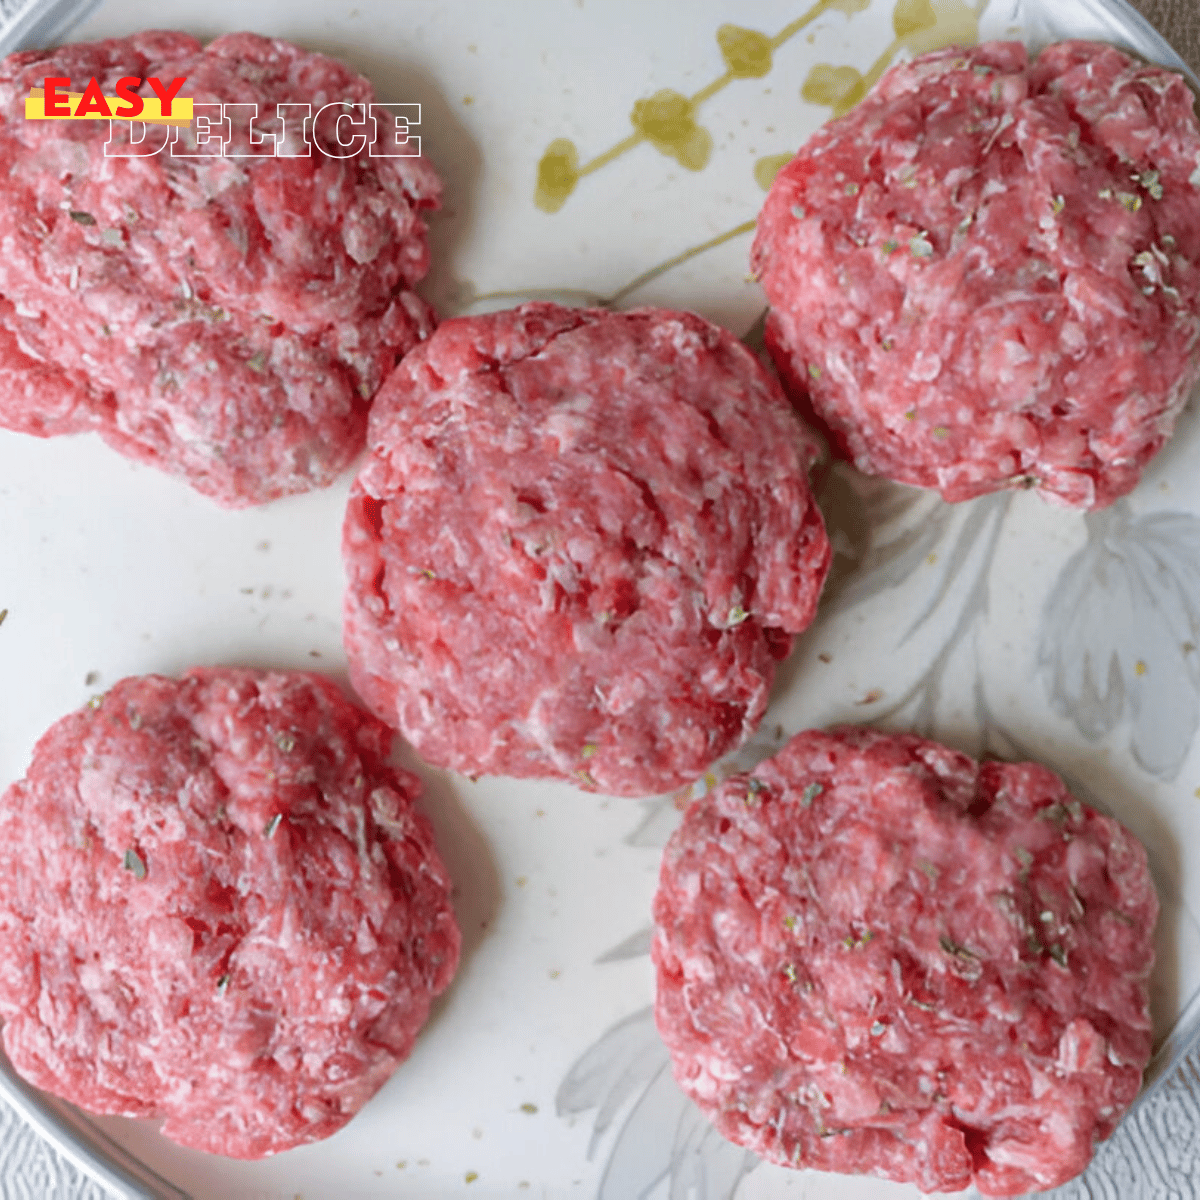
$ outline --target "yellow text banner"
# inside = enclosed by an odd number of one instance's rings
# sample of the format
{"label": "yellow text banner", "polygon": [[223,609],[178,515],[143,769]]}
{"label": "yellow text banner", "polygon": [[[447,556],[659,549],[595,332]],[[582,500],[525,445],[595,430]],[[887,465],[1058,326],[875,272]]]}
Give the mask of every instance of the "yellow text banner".
{"label": "yellow text banner", "polygon": [[70,110],[70,114],[48,115],[45,111],[44,91],[40,88],[31,88],[31,94],[25,99],[25,117],[29,119],[50,120],[132,120],[175,126],[187,126],[192,122],[193,102],[191,98],[173,97],[170,116],[162,116],[162,102],[156,96],[143,98],[143,110],[136,116],[119,116],[119,111],[129,108],[127,102],[117,97],[103,97],[112,116],[92,111],[77,116],[76,112],[83,97],[82,93],[60,91],[56,93],[59,104],[65,101]]}

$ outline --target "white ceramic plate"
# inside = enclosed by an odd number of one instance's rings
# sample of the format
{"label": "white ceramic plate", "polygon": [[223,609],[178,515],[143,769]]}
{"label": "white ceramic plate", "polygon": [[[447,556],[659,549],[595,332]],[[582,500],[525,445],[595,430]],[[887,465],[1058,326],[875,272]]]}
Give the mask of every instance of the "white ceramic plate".
{"label": "white ceramic plate", "polygon": [[[992,0],[979,15],[961,0],[806,0],[544,1],[507,6],[480,0],[258,0],[158,1],[150,20],[207,37],[245,28],[341,56],[372,79],[383,102],[421,102],[423,147],[446,181],[446,209],[433,223],[435,266],[425,293],[446,313],[563,294],[692,308],[744,335],[764,307],[760,290],[745,278],[748,234],[776,156],[790,154],[830,113],[800,96],[815,64],[877,71],[895,56],[977,37],[1106,37],[1178,67],[1167,46],[1127,9],[1096,0]],[[373,1200],[377,1197],[727,1197],[916,1195],[909,1188],[768,1168],[711,1135],[674,1085],[651,1022],[646,926],[661,845],[678,816],[674,803],[607,800],[560,786],[456,778],[422,768],[467,939],[461,971],[408,1062],[360,1116],[331,1140],[250,1165],[192,1153],[159,1138],[152,1123],[82,1118],[66,1106],[12,1090],[16,1104],[79,1163],[128,1195],[187,1195],[224,1200]],[[1131,827],[1149,847],[1163,903],[1153,1001],[1159,1049],[1150,1077],[1159,1078],[1192,1035],[1200,968],[1200,768],[1193,742],[1200,714],[1200,492],[1194,469],[1200,430],[1190,416],[1131,498],[1086,519],[1013,494],[951,508],[928,496],[834,471],[822,497],[839,557],[820,620],[781,672],[772,711],[742,761],[768,752],[801,727],[863,719],[930,733],[964,749],[1041,758]],[[322,669],[342,680],[339,525],[350,476],[328,491],[237,514],[222,511],[164,475],[125,462],[92,437],[41,442],[0,432],[0,709],[0,781],[20,776],[44,727],[124,675],[215,663]],[[768,72],[715,89],[670,147],[630,139],[633,104],[665,88],[691,97],[725,73],[716,30],[730,20],[775,38]],[[539,160],[556,139],[570,139],[585,171],[554,213],[534,204]],[[108,0],[71,37],[125,36],[148,23],[141,0]],[[713,244],[631,289],[646,272],[708,242]]]}

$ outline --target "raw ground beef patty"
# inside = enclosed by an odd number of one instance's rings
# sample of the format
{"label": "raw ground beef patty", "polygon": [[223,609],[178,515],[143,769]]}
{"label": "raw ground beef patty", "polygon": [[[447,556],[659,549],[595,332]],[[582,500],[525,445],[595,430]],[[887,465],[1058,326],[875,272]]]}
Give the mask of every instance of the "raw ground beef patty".
{"label": "raw ground beef patty", "polygon": [[892,68],[855,110],[823,127],[777,177],[760,216],[751,260],[772,306],[766,329],[768,347],[802,411],[815,412],[845,455],[863,472],[936,489],[953,501],[1012,486],[1034,487],[1049,499],[1079,508],[1103,507],[1134,488],[1143,466],[1163,445],[1200,372],[1200,137],[1190,89],[1181,77],[1096,44],[1069,41],[1046,49],[1032,65],[1017,42],[940,51]]}
{"label": "raw ground beef patty", "polygon": [[27,776],[7,790],[0,802],[0,999],[5,1049],[24,1078],[93,1112],[165,1118],[162,1133],[183,1145],[240,1158],[257,1158],[330,1135],[344,1125],[406,1058],[437,994],[447,987],[457,964],[460,937],[449,899],[450,885],[427,819],[413,807],[420,782],[386,764],[392,733],[317,676],[199,668],[174,681],[155,676],[125,679],[84,709],[57,722],[38,743]]}
{"label": "raw ground beef patty", "polygon": [[[369,82],[333,59],[248,33],[223,36],[204,48],[184,34],[153,32],[122,39],[14,54],[0,64],[0,424],[38,437],[93,429],[120,452],[178,475],[224,506],[244,506],[329,484],[363,446],[368,402],[397,359],[432,328],[432,313],[411,289],[426,273],[429,259],[422,211],[437,207],[441,185],[425,160],[405,157],[329,157],[315,145],[308,157],[181,157],[166,148],[149,157],[105,157],[109,121],[24,120],[24,98],[48,76],[69,77],[76,93],[94,76],[109,97],[122,76],[187,79],[179,94],[201,103],[258,104],[258,130],[278,134],[277,103],[372,102]],[[128,141],[128,122],[113,121],[114,139]],[[226,153],[246,150],[244,129]],[[321,122],[316,140],[329,145],[329,129]]]}
{"label": "raw ground beef patty", "polygon": [[1135,1097],[1152,1047],[1147,985],[1158,905],[1141,845],[1119,824],[1072,799],[1057,776],[1039,765],[975,761],[927,740],[850,727],[799,734],[777,756],[693,803],[665,851],[654,909],[657,1025],[670,1050],[677,1079],[725,1137],[780,1165],[879,1175],[934,1191],[976,1187],[987,1195],[1005,1195],[1052,1187],[1079,1173]]}
{"label": "raw ground beef patty", "polygon": [[345,639],[354,686],[379,716],[400,728],[427,760],[469,774],[556,777],[613,794],[650,795],[692,781],[710,762],[746,739],[762,717],[776,664],[813,618],[831,550],[806,477],[814,447],[773,379],[733,336],[695,315],[648,308],[619,314],[538,304],[448,323],[403,361],[374,402],[369,433],[370,456],[353,488],[343,531],[346,568]]}

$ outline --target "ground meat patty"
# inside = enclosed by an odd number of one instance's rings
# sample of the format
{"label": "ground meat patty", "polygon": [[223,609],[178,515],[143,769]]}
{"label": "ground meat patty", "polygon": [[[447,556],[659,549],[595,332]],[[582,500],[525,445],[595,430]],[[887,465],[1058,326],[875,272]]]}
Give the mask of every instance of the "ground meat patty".
{"label": "ground meat patty", "polygon": [[841,449],[861,471],[939,490],[947,500],[960,500],[1010,486],[1035,487],[1049,499],[1079,508],[1102,507],[1134,488],[1141,469],[1165,442],[1200,370],[1200,133],[1185,80],[1098,44],[1071,42],[1051,46],[1031,66],[1020,43],[1000,43],[936,52],[893,68],[855,110],[821,129],[778,175],[761,214],[751,259],[770,300],[767,344],[801,409],[815,411]]}
{"label": "ground meat patty", "polygon": [[774,381],[734,337],[695,315],[647,308],[619,314],[542,304],[447,323],[398,367],[375,401],[369,435],[371,454],[353,488],[343,531],[346,567],[345,640],[355,687],[377,714],[401,729],[429,761],[467,773],[559,778],[614,794],[653,794],[693,780],[712,760],[743,742],[762,717],[775,666],[813,617],[831,551],[806,478],[813,447]]}
{"label": "ground meat patty", "polygon": [[429,821],[414,808],[418,779],[386,764],[392,733],[317,676],[213,669],[189,671],[179,682],[155,676],[126,679],[84,709],[56,723],[37,745],[29,773],[0,800],[0,1011],[5,1049],[26,1079],[93,1112],[165,1118],[162,1133],[183,1145],[240,1158],[256,1158],[330,1135],[350,1120],[408,1054],[435,998],[455,971],[460,939]]}
{"label": "ground meat patty", "polygon": [[1158,906],[1143,848],[1122,826],[1075,801],[1056,775],[1036,764],[981,763],[920,738],[849,727],[798,735],[774,758],[692,804],[665,851],[655,906],[658,1027],[672,1054],[676,1078],[724,1136],[781,1165],[880,1175],[931,1191],[975,1187],[990,1196],[1054,1187],[1080,1172],[1135,1097],[1152,1046],[1147,987]]}
{"label": "ground meat patty", "polygon": [[[278,133],[276,103],[372,102],[371,84],[333,59],[248,33],[221,37],[205,48],[184,34],[155,32],[123,39],[15,54],[0,62],[0,399],[0,426],[40,436],[94,430],[121,453],[176,474],[224,506],[246,506],[330,483],[363,446],[368,401],[401,355],[432,327],[432,313],[411,289],[429,268],[423,212],[438,205],[440,185],[429,164],[416,157],[328,157],[315,145],[309,157],[177,157],[168,146],[153,157],[105,157],[109,121],[25,121],[22,100],[48,76],[69,77],[77,93],[93,75],[111,97],[121,76],[187,78],[179,94],[201,103],[257,103],[261,131]],[[113,138],[128,141],[128,124],[116,121]],[[316,141],[328,144],[328,127],[320,123]],[[245,149],[245,131],[228,151]]]}

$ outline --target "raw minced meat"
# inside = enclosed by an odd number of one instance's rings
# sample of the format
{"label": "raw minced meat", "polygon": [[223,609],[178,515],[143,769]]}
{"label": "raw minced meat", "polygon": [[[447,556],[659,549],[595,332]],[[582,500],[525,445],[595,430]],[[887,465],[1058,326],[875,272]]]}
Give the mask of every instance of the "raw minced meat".
{"label": "raw minced meat", "polygon": [[[41,436],[94,430],[120,452],[178,475],[224,506],[244,506],[329,484],[363,447],[369,400],[400,356],[432,329],[433,314],[412,289],[429,268],[423,212],[439,203],[440,185],[431,167],[419,157],[326,156],[327,129],[319,124],[309,157],[181,157],[166,148],[148,157],[105,157],[109,121],[24,120],[23,99],[48,76],[68,77],[78,93],[92,76],[111,97],[121,76],[187,79],[179,94],[200,103],[258,104],[258,130],[277,133],[276,103],[373,102],[371,84],[343,64],[284,42],[243,33],[218,38],[206,47],[182,33],[149,32],[122,39],[14,54],[0,65],[0,426]],[[126,124],[116,121],[113,139],[127,140]]]}
{"label": "raw minced meat", "polygon": [[831,550],[806,478],[814,447],[772,378],[733,336],[695,315],[654,309],[617,313],[532,304],[510,311],[450,321],[407,357],[375,399],[369,434],[370,456],[353,488],[343,531],[346,567],[345,640],[354,687],[380,717],[401,729],[427,760],[469,774],[557,777],[614,794],[652,794],[686,783],[750,735],[762,716],[776,664],[813,618]]}
{"label": "raw minced meat", "polygon": [[656,1019],[681,1085],[729,1139],[783,1165],[882,1175],[932,1191],[976,1186],[987,1195],[1006,1195],[1056,1186],[1080,1172],[1137,1094],[1152,1044],[1147,985],[1158,906],[1143,848],[1120,824],[1073,799],[1057,776],[1040,765],[979,762],[920,738],[845,727],[797,735],[778,755],[692,804],[665,850],[655,908]]}
{"label": "raw minced meat", "polygon": [[318,676],[197,668],[176,681],[154,676],[126,679],[80,711],[57,722],[39,742],[26,777],[9,788],[0,804],[0,1010],[7,1054],[24,1078],[93,1112],[164,1118],[163,1134],[185,1145],[238,1158],[255,1158],[328,1136],[345,1124],[408,1055],[435,996],[449,985],[460,949],[448,879],[427,820],[414,806],[420,782],[386,763],[393,734]]}
{"label": "raw minced meat", "polygon": [[948,501],[1008,487],[1034,487],[1050,499],[1080,508],[1100,508],[1133,489],[1144,465],[1164,443],[1200,372],[1200,138],[1191,91],[1181,77],[1098,44],[1069,42],[1049,47],[1031,65],[1020,43],[994,43],[933,53],[892,68],[856,109],[823,127],[777,176],[761,214],[751,259],[772,307],[766,330],[768,346],[801,410],[815,413],[842,451],[864,472],[939,490]]}

